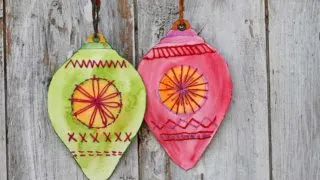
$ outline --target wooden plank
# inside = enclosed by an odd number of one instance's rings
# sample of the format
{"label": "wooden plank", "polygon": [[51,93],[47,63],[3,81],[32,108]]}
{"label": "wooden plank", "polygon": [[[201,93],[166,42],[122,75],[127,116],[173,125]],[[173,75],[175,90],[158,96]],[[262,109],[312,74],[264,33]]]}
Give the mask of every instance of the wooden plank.
{"label": "wooden plank", "polygon": [[285,0],[281,1],[273,0],[269,0],[270,18],[270,55],[271,85],[272,145],[272,159],[273,179],[280,180],[302,180],[320,179],[320,136],[319,132],[320,126],[320,67],[320,1],[316,0],[303,1],[295,0]]}
{"label": "wooden plank", "polygon": [[[54,73],[65,60],[69,56],[78,49],[92,31],[91,0],[71,0],[67,1],[59,0],[50,1],[46,0],[41,1],[33,0],[23,0],[19,1],[7,1],[7,19],[7,69],[8,93],[7,97],[8,119],[8,157],[9,179],[86,179],[66,148],[58,138],[53,129],[48,118],[46,96],[47,98],[47,88]],[[133,35],[133,0],[121,0],[119,1],[102,1],[101,24],[101,30],[107,37],[111,45],[125,57],[134,58]],[[133,144],[113,176],[115,179],[138,179],[138,163],[137,142]]]}
{"label": "wooden plank", "polygon": [[6,123],[5,94],[5,68],[4,47],[4,31],[3,11],[3,3],[4,2],[0,1],[0,125],[0,163],[1,161],[0,166],[1,171],[0,176],[0,180],[6,180],[7,178],[7,166],[6,168],[7,163],[6,158],[7,160],[7,154],[6,149],[7,151],[6,142]]}
{"label": "wooden plank", "polygon": [[[176,2],[171,0],[137,0],[137,5],[136,14],[138,30],[138,42],[137,53],[140,58],[153,46],[159,42],[159,41],[171,27],[171,21],[176,18],[177,7],[176,6]],[[143,180],[163,180],[169,178],[169,168],[170,164],[169,159],[164,151],[147,126],[148,125],[144,125],[140,131],[139,140],[139,151],[140,179]]]}
{"label": "wooden plank", "polygon": [[[247,0],[237,3],[231,0],[219,1],[202,0],[198,1],[186,0],[186,18],[189,19],[194,29],[210,43],[216,47],[228,61],[233,78],[234,88],[233,100],[230,111],[221,128],[203,157],[196,167],[188,172],[184,171],[171,162],[167,164],[163,152],[148,130],[142,129],[140,150],[141,179],[179,179],[183,180],[190,179],[236,179],[251,180],[260,179],[264,180],[269,179],[268,107],[265,32],[265,16],[264,11],[265,7],[262,1]],[[138,33],[139,45],[138,49],[139,55],[143,54],[156,43],[168,30],[178,14],[177,1],[138,0]]]}

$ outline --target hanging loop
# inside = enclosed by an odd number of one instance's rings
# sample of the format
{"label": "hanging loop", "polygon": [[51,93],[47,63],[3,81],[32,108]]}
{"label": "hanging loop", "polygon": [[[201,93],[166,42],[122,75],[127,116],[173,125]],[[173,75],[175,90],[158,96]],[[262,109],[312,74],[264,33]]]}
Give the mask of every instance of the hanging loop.
{"label": "hanging loop", "polygon": [[177,30],[184,31],[188,29],[190,29],[190,25],[188,21],[184,19],[184,0],[179,0],[179,19],[175,22],[174,23],[172,27],[173,30]]}
{"label": "hanging loop", "polygon": [[100,19],[100,13],[99,15],[101,2],[100,0],[91,0],[92,4],[92,13],[93,21],[94,37],[96,39],[100,38],[99,37],[98,35],[99,31],[98,27]]}

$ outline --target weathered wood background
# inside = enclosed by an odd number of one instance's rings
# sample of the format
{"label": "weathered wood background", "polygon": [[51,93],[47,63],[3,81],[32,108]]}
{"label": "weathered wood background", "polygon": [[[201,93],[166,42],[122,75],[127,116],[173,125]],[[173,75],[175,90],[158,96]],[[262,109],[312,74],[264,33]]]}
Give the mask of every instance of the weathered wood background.
{"label": "weathered wood background", "polygon": [[[320,180],[320,0],[186,0],[186,15],[195,30],[224,55],[230,66],[234,84],[234,95],[230,111],[214,140],[196,167],[186,173],[172,163],[145,125],[119,165],[111,179],[128,180],[266,180]],[[91,4],[90,0],[5,0],[0,2],[1,9],[0,60],[0,180],[76,180],[86,179],[65,147],[54,132],[48,118],[46,96],[51,77],[68,56],[78,49],[92,31]],[[178,15],[177,0],[102,0],[101,30],[107,37],[111,45],[134,64],[138,65],[141,56],[164,36]]]}

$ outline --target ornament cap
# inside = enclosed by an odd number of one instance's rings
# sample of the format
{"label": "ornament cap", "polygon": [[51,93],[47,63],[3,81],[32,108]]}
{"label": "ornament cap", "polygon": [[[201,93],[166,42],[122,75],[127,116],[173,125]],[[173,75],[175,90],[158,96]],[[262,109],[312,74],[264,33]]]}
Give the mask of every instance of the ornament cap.
{"label": "ornament cap", "polygon": [[175,21],[172,26],[171,30],[177,30],[182,31],[189,30],[191,27],[190,22],[189,24],[188,20],[184,19],[179,19]]}
{"label": "ornament cap", "polygon": [[84,49],[110,49],[111,47],[108,43],[106,39],[103,35],[102,33],[99,33],[98,33],[96,38],[95,35],[96,34],[91,34],[88,38],[86,42],[86,43],[83,44],[81,48]]}

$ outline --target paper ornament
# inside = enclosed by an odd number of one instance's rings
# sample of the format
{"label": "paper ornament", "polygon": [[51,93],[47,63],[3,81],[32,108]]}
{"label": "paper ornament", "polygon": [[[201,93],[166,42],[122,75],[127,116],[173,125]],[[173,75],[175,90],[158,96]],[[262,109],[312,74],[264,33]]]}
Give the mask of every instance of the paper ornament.
{"label": "paper ornament", "polygon": [[111,48],[102,35],[98,33],[98,43],[92,35],[88,40],[55,74],[50,85],[48,96],[48,108],[53,127],[58,135],[67,147],[87,177],[92,180],[98,180],[107,179],[112,173],[124,153],[137,133],[142,123],[146,105],[146,94],[144,85],[141,78],[138,73],[132,65]]}
{"label": "paper ornament", "polygon": [[232,84],[231,79],[227,65],[222,56],[212,47],[208,44],[192,29],[186,20],[179,20],[173,25],[173,29],[154,47],[144,56],[139,68],[139,72],[143,79],[147,89],[147,111],[145,116],[145,120],[151,130],[173,161],[183,169],[187,170],[195,166],[214,136],[222,122],[229,106],[232,94]]}

